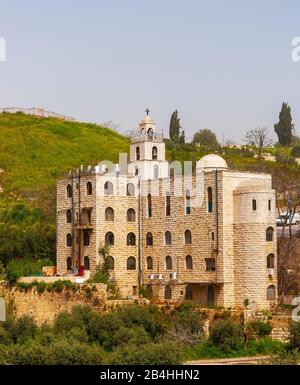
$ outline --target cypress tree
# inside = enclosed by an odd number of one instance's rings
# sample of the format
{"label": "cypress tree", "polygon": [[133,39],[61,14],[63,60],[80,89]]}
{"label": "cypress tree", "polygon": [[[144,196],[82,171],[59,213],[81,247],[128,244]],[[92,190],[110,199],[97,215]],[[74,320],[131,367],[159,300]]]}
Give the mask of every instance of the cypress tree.
{"label": "cypress tree", "polygon": [[281,111],[279,115],[279,122],[276,124],[274,126],[275,131],[278,136],[279,143],[284,146],[287,146],[291,144],[293,139],[293,133],[294,125],[292,122],[291,109],[287,102],[286,104],[285,101],[282,105]]}
{"label": "cypress tree", "polygon": [[169,133],[171,142],[172,141],[178,141],[180,137],[180,131],[181,127],[180,123],[180,119],[178,116],[178,112],[177,110],[173,112],[173,113],[170,120],[170,126]]}

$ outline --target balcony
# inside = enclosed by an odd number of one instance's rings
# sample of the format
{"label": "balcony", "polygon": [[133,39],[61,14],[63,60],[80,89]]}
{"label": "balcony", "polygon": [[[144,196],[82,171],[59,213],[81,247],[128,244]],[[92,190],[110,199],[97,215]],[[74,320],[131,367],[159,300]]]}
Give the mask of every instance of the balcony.
{"label": "balcony", "polygon": [[93,224],[91,223],[86,222],[82,221],[80,222],[75,222],[75,228],[78,230],[93,230],[94,228]]}

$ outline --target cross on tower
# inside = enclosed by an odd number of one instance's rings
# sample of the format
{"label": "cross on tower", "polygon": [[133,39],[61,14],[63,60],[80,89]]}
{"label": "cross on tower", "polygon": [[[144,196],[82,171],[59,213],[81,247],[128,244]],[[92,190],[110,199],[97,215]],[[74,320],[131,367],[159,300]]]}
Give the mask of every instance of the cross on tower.
{"label": "cross on tower", "polygon": [[146,112],[147,116],[148,116],[150,112],[149,108],[147,108],[145,112]]}

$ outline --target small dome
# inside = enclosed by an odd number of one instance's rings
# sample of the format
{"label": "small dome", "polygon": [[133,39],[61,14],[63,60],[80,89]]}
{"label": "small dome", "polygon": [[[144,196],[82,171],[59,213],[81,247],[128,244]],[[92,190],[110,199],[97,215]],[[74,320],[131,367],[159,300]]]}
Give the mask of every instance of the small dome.
{"label": "small dome", "polygon": [[223,169],[228,169],[228,166],[225,160],[220,156],[216,154],[209,154],[201,158],[201,159],[198,163],[200,167],[205,169],[208,170]]}
{"label": "small dome", "polygon": [[155,124],[152,118],[148,115],[146,115],[144,119],[141,121],[140,125],[149,124]]}

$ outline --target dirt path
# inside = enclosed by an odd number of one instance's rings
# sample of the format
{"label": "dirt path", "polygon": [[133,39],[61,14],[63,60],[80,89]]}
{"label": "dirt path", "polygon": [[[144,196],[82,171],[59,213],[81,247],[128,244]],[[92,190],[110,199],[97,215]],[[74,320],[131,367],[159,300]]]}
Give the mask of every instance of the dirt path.
{"label": "dirt path", "polygon": [[218,359],[205,360],[189,361],[184,363],[184,365],[257,365],[263,362],[266,363],[272,358],[269,356],[257,356],[255,357],[242,357],[238,358]]}

